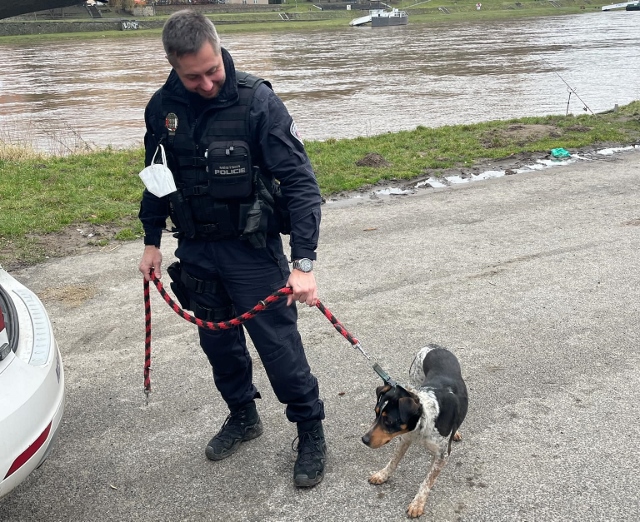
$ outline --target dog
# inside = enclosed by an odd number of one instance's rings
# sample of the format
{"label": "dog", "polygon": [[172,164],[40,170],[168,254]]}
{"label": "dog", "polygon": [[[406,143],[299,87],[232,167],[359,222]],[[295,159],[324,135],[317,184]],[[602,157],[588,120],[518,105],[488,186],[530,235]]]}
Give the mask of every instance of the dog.
{"label": "dog", "polygon": [[413,442],[423,445],[432,456],[432,461],[427,475],[407,509],[408,517],[415,518],[423,514],[427,498],[438,476],[444,467],[450,454],[452,441],[462,440],[458,429],[464,420],[468,410],[468,398],[466,385],[462,377],[460,365],[453,352],[434,344],[430,344],[419,351],[412,362],[409,373],[414,389],[406,389],[401,386],[386,384],[377,388],[376,418],[370,429],[362,438],[362,442],[374,450],[386,444],[394,438],[400,436],[400,441],[394,455],[387,465],[369,478],[369,483],[377,485],[386,483]]}

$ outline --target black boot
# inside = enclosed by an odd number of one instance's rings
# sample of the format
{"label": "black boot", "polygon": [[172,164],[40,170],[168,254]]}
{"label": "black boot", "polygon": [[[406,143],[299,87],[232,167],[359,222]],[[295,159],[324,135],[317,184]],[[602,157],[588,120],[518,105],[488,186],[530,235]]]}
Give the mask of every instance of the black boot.
{"label": "black boot", "polygon": [[[297,450],[298,454],[294,467],[294,484],[299,487],[311,487],[321,482],[324,476],[324,471],[326,456],[326,446],[322,423],[319,419],[311,421],[301,422],[297,424],[298,438],[292,442],[292,449]],[[297,439],[298,443],[296,448],[293,447]]]}
{"label": "black boot", "polygon": [[263,426],[258,414],[255,403],[252,401],[237,411],[229,414],[220,430],[209,442],[206,448],[205,453],[208,459],[216,461],[221,460],[230,456],[236,452],[242,442],[251,440],[260,436],[263,432]]}

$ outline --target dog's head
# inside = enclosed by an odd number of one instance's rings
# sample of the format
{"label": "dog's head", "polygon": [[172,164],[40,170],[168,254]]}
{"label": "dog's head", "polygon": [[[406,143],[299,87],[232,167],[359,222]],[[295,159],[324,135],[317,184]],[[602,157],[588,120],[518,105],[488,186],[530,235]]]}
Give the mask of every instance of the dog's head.
{"label": "dog's head", "polygon": [[386,385],[376,388],[377,402],[375,409],[376,417],[375,421],[369,430],[362,438],[363,443],[371,448],[376,449],[387,443],[395,437],[411,431],[416,427],[422,413],[422,407],[417,396],[401,387]]}

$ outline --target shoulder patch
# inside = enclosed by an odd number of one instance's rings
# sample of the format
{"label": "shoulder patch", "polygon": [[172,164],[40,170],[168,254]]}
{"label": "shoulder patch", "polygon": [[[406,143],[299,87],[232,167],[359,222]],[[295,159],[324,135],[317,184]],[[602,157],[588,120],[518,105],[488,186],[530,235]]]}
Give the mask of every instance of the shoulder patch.
{"label": "shoulder patch", "polygon": [[291,135],[303,145],[304,145],[304,143],[300,134],[297,128],[295,121],[292,121],[290,128],[290,131]]}

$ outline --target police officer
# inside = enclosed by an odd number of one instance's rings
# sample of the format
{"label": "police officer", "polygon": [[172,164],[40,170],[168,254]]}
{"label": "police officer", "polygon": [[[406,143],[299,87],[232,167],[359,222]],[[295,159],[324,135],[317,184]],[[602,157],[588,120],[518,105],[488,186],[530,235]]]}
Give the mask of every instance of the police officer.
{"label": "police officer", "polygon": [[[152,271],[161,278],[160,238],[170,216],[178,242],[175,254],[179,261],[167,268],[172,281],[171,286],[183,306],[202,319],[217,322],[244,313],[274,291],[288,285],[292,290],[286,301],[281,299],[243,324],[260,357],[278,400],[286,405],[287,420],[297,424],[297,457],[294,468],[294,485],[305,488],[318,484],[324,476],[326,449],[323,427],[324,411],[316,378],[311,373],[297,328],[296,301],[313,307],[317,300],[317,286],[312,268],[319,235],[321,197],[316,179],[292,117],[266,81],[236,70],[231,56],[221,45],[213,23],[201,13],[184,9],[173,14],[164,25],[162,39],[168,61],[173,68],[165,84],[153,95],[145,110],[145,165],[150,165],[162,146],[178,190],[160,198],[145,189],[139,214],[144,230],[144,251],[138,268],[148,280]],[[215,461],[230,457],[242,443],[260,436],[264,430],[254,401],[261,396],[252,381],[252,361],[247,349],[243,327],[217,331],[199,328],[200,343],[212,367],[214,382],[230,411],[225,423],[205,448],[206,457]],[[292,270],[284,253],[280,233],[290,233]]]}

